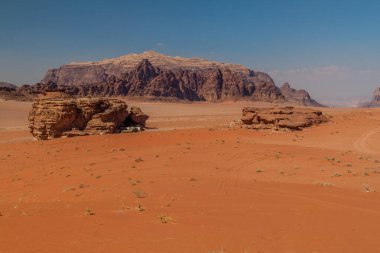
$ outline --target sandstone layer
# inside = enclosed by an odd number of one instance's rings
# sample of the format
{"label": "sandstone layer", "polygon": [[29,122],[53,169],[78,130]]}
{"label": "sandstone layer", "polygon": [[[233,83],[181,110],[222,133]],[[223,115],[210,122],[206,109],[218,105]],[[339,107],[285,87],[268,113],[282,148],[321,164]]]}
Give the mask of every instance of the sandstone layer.
{"label": "sandstone layer", "polygon": [[32,109],[29,115],[29,127],[32,134],[36,139],[42,140],[66,136],[70,137],[90,134],[93,135],[97,134],[116,133],[120,132],[123,128],[132,125],[137,125],[144,126],[148,116],[144,114],[138,109],[133,109],[129,113],[127,104],[123,101],[115,99],[97,98],[93,99],[84,98],[80,99],[41,99],[34,102]]}
{"label": "sandstone layer", "polygon": [[241,121],[233,122],[231,123],[231,127],[242,127],[250,129],[261,129],[284,130],[301,130],[305,128],[320,124],[329,121],[327,117],[323,115],[321,111],[313,110],[304,108],[284,107],[264,108],[247,107],[243,108]]}

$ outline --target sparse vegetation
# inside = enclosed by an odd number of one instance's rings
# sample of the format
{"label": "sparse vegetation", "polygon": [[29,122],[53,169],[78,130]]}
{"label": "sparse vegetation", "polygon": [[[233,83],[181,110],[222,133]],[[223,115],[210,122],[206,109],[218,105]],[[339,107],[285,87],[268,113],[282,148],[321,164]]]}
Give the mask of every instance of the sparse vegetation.
{"label": "sparse vegetation", "polygon": [[325,187],[329,187],[333,186],[333,184],[329,182],[319,182],[318,185]]}
{"label": "sparse vegetation", "polygon": [[376,191],[367,184],[364,184],[362,188],[362,192],[368,193],[370,192],[374,192]]}
{"label": "sparse vegetation", "polygon": [[172,217],[164,215],[160,215],[158,216],[160,223],[165,224],[172,223],[174,220],[173,221]]}
{"label": "sparse vegetation", "polygon": [[143,159],[140,157],[136,158],[135,161],[136,163],[143,162]]}
{"label": "sparse vegetation", "polygon": [[145,192],[141,190],[136,190],[132,192],[134,193],[134,195],[138,198],[146,198],[147,196],[146,192]]}
{"label": "sparse vegetation", "polygon": [[140,204],[139,203],[137,207],[135,207],[135,210],[139,212],[145,211],[145,208]]}
{"label": "sparse vegetation", "polygon": [[95,215],[95,212],[90,208],[86,208],[84,214],[86,216],[91,216]]}

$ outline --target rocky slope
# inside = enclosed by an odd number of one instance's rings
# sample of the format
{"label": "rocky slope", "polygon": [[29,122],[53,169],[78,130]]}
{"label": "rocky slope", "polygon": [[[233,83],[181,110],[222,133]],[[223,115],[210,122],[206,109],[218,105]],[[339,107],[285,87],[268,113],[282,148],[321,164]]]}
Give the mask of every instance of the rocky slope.
{"label": "rocky slope", "polygon": [[131,54],[113,59],[108,59],[97,62],[71,63],[49,71],[41,82],[31,86],[25,86],[21,88],[31,93],[37,93],[48,90],[61,90],[72,95],[87,96],[144,96],[177,98],[195,101],[213,101],[227,99],[249,98],[254,100],[277,101],[284,101],[282,94],[270,76],[264,73],[251,70],[241,65],[220,63],[196,58],[171,57],[150,51],[140,54]]}
{"label": "rocky slope", "polygon": [[310,97],[309,93],[306,91],[302,89],[301,90],[297,90],[293,88],[288,84],[290,83],[284,83],[280,88],[280,90],[282,94],[285,98],[287,100],[290,102],[301,105],[308,106],[322,107],[324,105],[322,105]]}

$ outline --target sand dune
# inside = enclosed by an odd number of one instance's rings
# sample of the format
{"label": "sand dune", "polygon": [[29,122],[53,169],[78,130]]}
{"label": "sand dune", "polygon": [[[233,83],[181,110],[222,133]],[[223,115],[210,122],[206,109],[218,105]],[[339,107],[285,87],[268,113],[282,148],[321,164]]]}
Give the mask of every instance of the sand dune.
{"label": "sand dune", "polygon": [[149,124],[152,130],[134,134],[93,136],[35,142],[26,130],[27,124],[25,119],[30,103],[0,103],[0,120],[0,215],[0,252],[239,252],[377,252],[380,247],[380,200],[379,196],[380,170],[380,109],[323,109],[331,118],[331,122],[299,132],[278,133],[267,131],[232,130],[227,128],[230,121],[239,117],[243,103],[211,104],[207,103],[177,104],[135,102],[151,116]]}

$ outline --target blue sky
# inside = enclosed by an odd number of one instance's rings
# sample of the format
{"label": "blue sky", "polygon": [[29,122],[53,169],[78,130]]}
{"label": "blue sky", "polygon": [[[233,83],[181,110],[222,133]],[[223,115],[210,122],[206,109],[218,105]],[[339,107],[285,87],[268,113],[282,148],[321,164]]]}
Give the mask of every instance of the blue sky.
{"label": "blue sky", "polygon": [[114,57],[133,52],[142,52],[148,50],[155,50],[164,54],[191,57],[195,56],[215,60],[243,64],[251,68],[269,72],[279,86],[287,80],[294,87],[307,89],[315,97],[323,102],[332,103],[354,103],[358,100],[368,98],[375,87],[380,86],[380,1],[370,0],[320,0],[212,1],[171,1],[149,0],[123,1],[101,1],[9,0],[0,0],[0,80],[16,83],[33,83],[41,80],[47,69],[73,61],[86,61]]}

